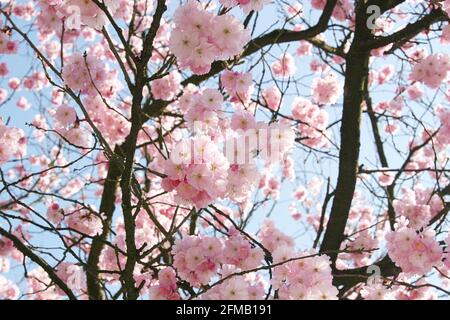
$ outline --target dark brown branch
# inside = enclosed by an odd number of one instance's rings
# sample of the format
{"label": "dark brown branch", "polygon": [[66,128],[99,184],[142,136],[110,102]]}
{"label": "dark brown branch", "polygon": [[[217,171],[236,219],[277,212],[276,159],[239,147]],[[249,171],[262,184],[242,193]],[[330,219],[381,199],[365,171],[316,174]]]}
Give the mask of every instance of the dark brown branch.
{"label": "dark brown branch", "polygon": [[390,35],[383,37],[376,38],[370,41],[366,42],[366,47],[373,49],[383,47],[388,45],[394,43],[393,47],[389,51],[393,52],[396,49],[400,48],[401,46],[424,30],[428,29],[432,24],[437,22],[447,20],[448,18],[446,14],[440,9],[433,9],[426,15],[420,19],[415,22],[408,25],[402,29]]}
{"label": "dark brown branch", "polygon": [[[354,38],[346,58],[346,64],[343,107],[340,141],[339,167],[339,171],[334,198],[329,219],[320,250],[322,252],[326,251],[335,252],[340,249],[340,245],[344,238],[344,232],[347,222],[357,180],[358,161],[360,149],[360,131],[362,108],[365,90],[365,84],[368,77],[370,50],[361,46],[362,42],[371,37],[371,33],[366,24],[367,18],[366,5],[359,1],[355,9],[356,16],[355,31]],[[333,267],[337,257],[337,253],[331,253],[330,256]]]}

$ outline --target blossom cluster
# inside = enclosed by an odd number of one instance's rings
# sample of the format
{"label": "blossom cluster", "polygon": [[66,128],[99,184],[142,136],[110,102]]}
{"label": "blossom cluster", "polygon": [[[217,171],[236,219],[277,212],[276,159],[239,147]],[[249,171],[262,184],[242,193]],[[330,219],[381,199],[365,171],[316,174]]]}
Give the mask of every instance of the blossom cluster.
{"label": "blossom cluster", "polygon": [[180,108],[186,112],[185,117],[186,122],[192,127],[197,124],[201,123],[205,124],[206,127],[217,128],[219,121],[220,106],[222,106],[224,99],[221,93],[215,89],[206,88],[206,89],[193,92],[185,92],[180,100]]}
{"label": "blossom cluster", "polygon": [[216,15],[204,9],[200,3],[192,0],[190,0],[182,6],[178,7],[174,15],[174,21],[176,25],[170,36],[169,45],[171,51],[177,58],[180,67],[185,68],[189,68],[196,74],[204,74],[209,72],[212,63],[216,60],[225,60],[241,53],[245,44],[250,40],[249,32],[245,29],[241,22],[230,14]]}
{"label": "blossom cluster", "polygon": [[181,141],[174,148],[168,160],[164,161],[163,165],[163,169],[167,177],[162,180],[162,187],[169,192],[175,189],[181,201],[194,203],[197,208],[205,207],[217,198],[223,198],[226,193],[226,180],[228,173],[228,162],[224,155],[212,141],[206,137],[200,137]]}
{"label": "blossom cluster", "polygon": [[[337,0],[337,4],[334,8],[332,13],[332,17],[339,21],[343,21],[347,19],[347,17],[351,16],[353,10],[353,6],[350,0]],[[311,2],[311,6],[315,9],[319,10],[323,10],[327,2],[326,0],[312,0]]]}
{"label": "blossom cluster", "polygon": [[296,97],[292,103],[292,118],[299,121],[298,130],[302,137],[301,143],[311,147],[318,148],[324,147],[328,145],[328,137],[329,133],[327,132],[328,120],[328,112],[322,108],[308,100],[301,97]]}
{"label": "blossom cluster", "polygon": [[0,275],[0,299],[3,300],[14,300],[18,299],[20,294],[20,290],[18,286],[15,283],[8,279]]}
{"label": "blossom cluster", "polygon": [[224,239],[215,237],[199,236],[185,236],[181,239],[177,239],[173,248],[172,253],[174,256],[174,265],[180,278],[187,281],[194,287],[198,287],[209,283],[213,277],[218,275],[219,269],[225,265],[229,265],[244,270],[252,269],[258,266],[262,261],[264,254],[261,248],[254,247],[240,234],[235,230],[231,230],[228,238]]}
{"label": "blossom cluster", "polygon": [[[52,23],[60,23],[64,18],[65,26],[69,31],[73,29],[77,30],[81,29],[82,25],[86,25],[92,28],[99,30],[108,23],[107,15],[102,10],[94,1],[74,0],[40,0],[39,4],[41,8],[41,20],[47,16],[52,16],[60,18]],[[111,15],[114,15],[120,4],[121,0],[103,0],[104,4]]]}
{"label": "blossom cluster", "polygon": [[158,272],[158,284],[151,286],[149,290],[151,298],[155,300],[179,300],[180,297],[177,291],[177,283],[176,274],[174,270],[168,267],[166,267]]}
{"label": "blossom cluster", "polygon": [[276,86],[269,87],[271,88],[266,89],[262,92],[262,96],[265,103],[266,103],[268,108],[274,111],[277,111],[281,106],[282,95],[280,91]]}
{"label": "blossom cluster", "polygon": [[0,164],[5,163],[13,157],[21,157],[25,155],[27,150],[27,143],[25,135],[22,129],[17,128],[13,127],[9,127],[4,124],[0,117]]}
{"label": "blossom cluster", "polygon": [[431,271],[433,267],[439,265],[443,256],[443,252],[435,238],[435,232],[431,229],[427,229],[422,232],[419,232],[411,228],[402,226],[397,230],[386,234],[387,245],[389,257],[394,261],[396,265],[400,267],[404,273],[409,274],[423,275]]}
{"label": "blossom cluster", "polygon": [[278,263],[290,260],[290,261],[274,268],[272,283],[274,289],[278,290],[280,299],[305,300],[330,300],[337,299],[338,290],[332,284],[332,277],[329,257],[325,255],[315,255],[315,251],[305,252],[297,252],[291,247],[287,246],[283,246],[276,249],[273,255],[274,263]]}
{"label": "blossom cluster", "polygon": [[442,201],[437,194],[433,195],[431,191],[420,186],[416,186],[413,190],[405,188],[402,189],[402,197],[393,201],[393,205],[396,213],[401,215],[408,219],[409,222],[408,227],[418,230],[423,227],[427,226],[431,219],[443,209]]}
{"label": "blossom cluster", "polygon": [[18,43],[15,41],[11,40],[9,35],[5,32],[1,30],[0,31],[0,54],[13,54],[17,52],[18,48]]}
{"label": "blossom cluster", "polygon": [[413,68],[410,78],[414,81],[418,81],[423,83],[429,87],[433,89],[437,89],[444,81],[448,80],[450,73],[450,55],[441,53],[430,55],[425,58],[417,63]]}
{"label": "blossom cluster", "polygon": [[181,75],[176,71],[172,71],[167,75],[159,79],[156,79],[151,82],[151,91],[154,98],[157,99],[169,101],[175,98],[178,93],[180,92],[181,88],[180,84],[181,80]]}
{"label": "blossom cluster", "polygon": [[278,61],[275,62],[272,66],[273,75],[284,78],[288,78],[294,76],[296,72],[296,69],[295,60],[292,55],[288,54],[290,53],[285,53],[280,57]]}
{"label": "blossom cluster", "polygon": [[[256,122],[254,116],[244,110],[233,115],[230,126],[232,130],[227,132],[229,136],[212,137],[204,134],[180,141],[174,144],[168,160],[162,160],[161,168],[166,177],[164,177],[161,184],[166,192],[176,191],[177,200],[193,204],[198,208],[204,207],[218,199],[223,199],[228,197],[237,201],[242,200],[252,189],[258,177],[258,171],[254,161],[256,152],[266,164],[274,163],[285,158],[292,147],[295,136],[290,127],[281,123],[267,124],[263,122]],[[214,106],[220,103],[221,97],[213,90],[206,91],[202,94],[192,97],[191,101],[199,100],[200,105],[194,105],[194,108],[203,108],[207,106],[212,115],[208,120],[209,125],[214,124],[215,115]],[[268,185],[273,189],[278,189],[279,183],[272,179]],[[188,111],[188,119],[198,115],[197,111]],[[206,121],[202,117],[196,121]],[[219,147],[223,145],[223,150]],[[208,102],[203,101],[207,98]]]}
{"label": "blossom cluster", "polygon": [[64,209],[60,208],[59,203],[52,203],[48,206],[47,213],[48,220],[58,226],[62,223],[65,223],[69,228],[81,233],[92,236],[94,236],[101,233],[103,226],[101,218],[95,213],[90,210],[78,207]]}
{"label": "blossom cluster", "polygon": [[298,252],[295,248],[295,244],[293,238],[286,235],[274,226],[273,220],[265,220],[261,228],[261,242],[265,248],[271,252],[274,264],[278,264],[273,270],[273,276],[271,283],[274,289],[278,290],[279,298],[284,299],[302,300],[311,299],[336,299],[338,291],[332,284],[332,277],[329,257],[325,255],[319,255],[312,251],[308,251]]}
{"label": "blossom cluster", "polygon": [[314,78],[312,85],[311,90],[315,103],[320,105],[335,104],[340,96],[342,95],[342,86],[339,82],[336,75],[334,73],[330,73],[322,78]]}
{"label": "blossom cluster", "polygon": [[227,70],[225,70],[221,76],[221,81],[223,86],[226,91],[230,96],[232,102],[240,102],[245,103],[249,101],[254,89],[252,81],[252,77],[251,73],[245,73]]}
{"label": "blossom cluster", "polygon": [[338,258],[351,260],[358,267],[362,266],[367,265],[371,256],[371,251],[376,250],[378,245],[378,240],[371,233],[366,230],[357,233],[354,239],[351,239],[342,243],[341,249],[349,252],[340,254]]}
{"label": "blossom cluster", "polygon": [[117,70],[108,70],[107,65],[97,57],[91,54],[84,55],[80,53],[75,53],[67,57],[62,72],[62,76],[67,86],[74,91],[94,97],[93,96],[100,94],[104,97],[109,98],[115,93],[117,84],[115,80],[117,75]]}

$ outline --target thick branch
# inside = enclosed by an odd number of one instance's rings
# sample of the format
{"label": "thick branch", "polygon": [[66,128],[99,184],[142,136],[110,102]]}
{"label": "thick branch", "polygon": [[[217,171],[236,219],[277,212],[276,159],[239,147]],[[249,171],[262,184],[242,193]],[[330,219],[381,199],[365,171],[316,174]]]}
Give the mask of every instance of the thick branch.
{"label": "thick branch", "polygon": [[408,25],[402,29],[394,33],[384,37],[380,37],[366,43],[366,46],[372,49],[383,47],[388,45],[392,43],[396,43],[390,51],[392,51],[401,46],[424,30],[428,29],[433,23],[440,21],[444,21],[448,19],[447,15],[440,9],[433,9],[432,11],[420,19],[415,22]]}
{"label": "thick branch", "polygon": [[[322,244],[320,248],[321,252],[328,251],[337,251],[344,238],[344,233],[354,193],[357,180],[358,159],[360,148],[360,128],[362,108],[362,104],[364,97],[366,79],[368,78],[370,50],[366,48],[361,48],[361,42],[368,38],[372,35],[366,25],[367,17],[365,4],[360,2],[355,9],[356,15],[355,33],[353,42],[346,57],[346,64],[344,94],[343,109],[340,140],[339,171],[332,208]],[[333,266],[338,254],[332,253],[330,256]]]}

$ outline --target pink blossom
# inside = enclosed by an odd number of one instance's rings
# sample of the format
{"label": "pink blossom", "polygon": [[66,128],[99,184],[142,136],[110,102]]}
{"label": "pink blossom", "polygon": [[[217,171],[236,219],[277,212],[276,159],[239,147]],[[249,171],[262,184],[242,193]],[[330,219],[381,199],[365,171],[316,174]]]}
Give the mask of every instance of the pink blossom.
{"label": "pink blossom", "polygon": [[170,49],[175,55],[183,68],[190,68],[195,74],[206,74],[210,69],[210,65],[216,60],[229,59],[238,54],[242,51],[244,46],[250,39],[249,33],[238,20],[229,14],[221,15],[217,16],[203,9],[201,5],[192,0],[189,0],[185,5],[178,7],[174,15],[174,19],[176,27],[172,32],[170,37],[169,44]]}
{"label": "pink blossom", "polygon": [[153,80],[151,83],[151,91],[154,98],[156,99],[169,101],[175,98],[180,91],[181,87],[180,89],[181,75],[177,72],[173,70],[170,74],[160,79]]}
{"label": "pink blossom", "polygon": [[280,91],[276,86],[273,86],[269,88],[264,90],[262,94],[263,99],[265,103],[266,103],[268,108],[274,111],[278,110],[281,106],[281,101],[282,95]]}
{"label": "pink blossom", "polygon": [[410,77],[412,80],[421,82],[433,89],[437,89],[443,82],[447,80],[450,73],[450,56],[446,54],[439,53],[437,54],[431,55],[425,58],[414,66]]}
{"label": "pink blossom", "polygon": [[16,104],[17,107],[22,110],[25,111],[31,108],[31,104],[28,101],[24,96],[21,96],[18,100]]}
{"label": "pink blossom", "polygon": [[342,87],[339,82],[336,75],[333,73],[331,73],[326,76],[322,78],[314,78],[312,85],[312,92],[314,100],[317,104],[335,104],[342,93]]}
{"label": "pink blossom", "polygon": [[252,77],[250,73],[244,73],[234,72],[227,70],[222,73],[221,80],[224,87],[228,94],[232,97],[232,101],[239,102],[248,102],[250,98],[253,91]]}
{"label": "pink blossom", "polygon": [[288,78],[294,76],[296,72],[295,59],[289,53],[285,53],[279,58],[280,59],[273,64],[272,65],[272,70],[275,75],[279,77],[286,78]]}
{"label": "pink blossom", "polygon": [[66,127],[71,125],[76,121],[77,117],[75,110],[73,108],[66,105],[62,105],[57,108],[57,109],[54,116],[56,121],[61,125],[61,126]]}
{"label": "pink blossom", "polygon": [[[392,184],[395,178],[395,172],[386,171],[382,171],[378,173],[378,181],[381,186],[388,186]],[[382,168],[382,170],[385,169],[387,168]]]}
{"label": "pink blossom", "polygon": [[388,243],[388,252],[391,259],[407,274],[413,274],[422,275],[431,271],[433,266],[437,266],[441,261],[443,253],[441,248],[435,238],[435,233],[432,229],[428,229],[422,232],[418,232],[413,229],[405,227],[399,229],[386,235],[386,239]]}

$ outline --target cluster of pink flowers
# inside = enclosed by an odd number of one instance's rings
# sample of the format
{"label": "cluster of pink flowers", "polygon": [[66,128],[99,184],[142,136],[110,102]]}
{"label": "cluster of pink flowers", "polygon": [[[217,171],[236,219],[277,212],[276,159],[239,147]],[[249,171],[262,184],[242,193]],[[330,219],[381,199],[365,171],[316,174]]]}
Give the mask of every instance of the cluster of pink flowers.
{"label": "cluster of pink flowers", "polygon": [[[220,284],[213,287],[198,298],[205,300],[262,300],[265,298],[264,279],[253,272],[252,274],[247,274],[243,276],[234,276]],[[226,277],[237,272],[239,272],[231,266],[226,265],[221,271],[222,278]]]}
{"label": "cluster of pink flowers", "polygon": [[264,90],[262,94],[263,99],[265,103],[266,103],[268,108],[274,111],[278,110],[281,106],[281,103],[282,95],[280,91],[276,86],[273,86],[269,88]]}
{"label": "cluster of pink flowers", "polygon": [[87,235],[94,236],[101,233],[103,226],[102,221],[98,215],[93,213],[86,209],[76,208],[71,212],[67,212],[67,224],[69,228],[76,230],[82,233]]}
{"label": "cluster of pink flowers", "polygon": [[[102,133],[103,137],[110,143],[114,144],[119,143],[124,140],[129,131],[130,123],[124,117],[119,114],[119,111],[110,110],[101,97],[99,95],[84,101],[89,116],[96,126]],[[90,133],[87,129],[80,127],[77,121],[77,115],[75,109],[65,104],[60,104],[54,113],[55,125],[56,130],[60,134],[71,144],[79,148],[88,148],[92,146],[92,138]]]}
{"label": "cluster of pink flowers", "polygon": [[153,80],[150,85],[151,85],[151,92],[154,98],[156,99],[169,101],[174,99],[181,90],[181,75],[176,71],[171,71],[168,75],[163,77],[159,79]]}
{"label": "cluster of pink flowers", "polygon": [[19,288],[15,283],[8,279],[0,275],[0,300],[15,300],[19,298],[20,294],[20,290]]}
{"label": "cluster of pink flowers", "polygon": [[252,247],[251,243],[240,233],[235,229],[231,229],[229,232],[229,236],[224,242],[224,249],[222,255],[222,263],[225,264],[232,265],[242,270],[247,270],[252,269],[258,267],[261,263],[264,257],[264,253],[262,249],[258,247]]}
{"label": "cluster of pink flowers", "polygon": [[[251,164],[252,154],[257,151],[262,159],[268,164],[279,162],[287,156],[293,146],[295,139],[295,134],[288,123],[282,122],[268,124],[264,122],[256,121],[254,116],[250,113],[246,111],[238,111],[233,116],[231,120],[231,128],[237,131],[238,136],[235,140],[237,144],[237,149],[230,151],[228,144],[225,151],[229,161],[233,164],[240,164],[244,161]],[[253,145],[250,144],[250,140],[253,140]]]}
{"label": "cluster of pink flowers", "polygon": [[301,40],[299,44],[299,46],[297,50],[296,49],[296,54],[299,56],[308,56],[312,54],[312,50],[313,46],[312,44],[304,40]]}
{"label": "cluster of pink flowers", "polygon": [[313,98],[316,103],[320,105],[335,104],[340,96],[342,95],[342,86],[334,73],[331,73],[326,76],[321,78],[315,78],[312,84],[311,91]]}
{"label": "cluster of pink flowers", "polygon": [[47,216],[50,221],[59,226],[63,222],[70,228],[77,231],[87,235],[94,236],[101,233],[103,226],[101,218],[96,214],[88,210],[79,207],[63,209],[56,203],[51,203],[48,207],[47,212]]}
{"label": "cluster of pink flowers", "polygon": [[391,300],[392,298],[392,293],[390,289],[385,286],[381,283],[377,283],[373,284],[369,284],[364,286],[360,293],[362,297],[366,300]]}
{"label": "cluster of pink flowers", "polygon": [[[41,7],[41,14],[52,13],[61,20],[64,19],[66,28],[69,30],[75,29],[76,30],[80,29],[83,24],[99,30],[106,25],[108,20],[106,15],[93,1],[75,0],[41,0],[39,3]],[[104,2],[107,7],[109,12],[114,15],[119,6],[119,0],[104,0]]]}
{"label": "cluster of pink flowers", "polygon": [[27,293],[31,295],[33,299],[38,300],[54,300],[61,299],[61,295],[60,295],[59,291],[55,285],[52,285],[52,281],[45,270],[40,267],[38,267],[28,272],[27,283],[28,292]]}
{"label": "cluster of pink flowers", "polygon": [[185,92],[183,95],[183,99],[180,100],[180,108],[187,111],[185,115],[185,119],[188,124],[192,126],[197,122],[201,122],[210,127],[217,127],[219,121],[218,112],[219,114],[219,109],[222,105],[224,101],[222,94],[218,90],[208,88],[201,91],[192,92]]}
{"label": "cluster of pink flowers", "polygon": [[172,268],[166,267],[158,272],[158,284],[151,286],[149,290],[151,298],[155,300],[179,300],[180,296],[177,291],[177,284],[176,273]]}
{"label": "cluster of pink flowers", "polygon": [[441,53],[430,55],[419,62],[414,66],[410,78],[414,81],[418,81],[423,83],[429,87],[433,89],[437,89],[442,83],[448,79],[450,72],[450,55]]}
{"label": "cluster of pink flowers", "polygon": [[396,213],[401,215],[408,219],[409,222],[408,227],[418,230],[423,227],[427,226],[431,219],[443,209],[443,205],[442,201],[437,194],[432,194],[432,190],[423,188],[417,184],[413,190],[406,188],[402,188],[402,197],[393,201],[393,205]]}
{"label": "cluster of pink flowers", "polygon": [[435,232],[431,229],[427,229],[422,232],[419,232],[411,228],[402,226],[397,230],[386,234],[387,245],[389,257],[394,261],[396,265],[400,267],[405,274],[412,274],[423,275],[431,271],[433,267],[439,265],[443,256],[443,252],[435,238]]}
{"label": "cluster of pink flowers", "polygon": [[441,43],[444,44],[450,44],[450,24],[447,24],[447,25],[443,27],[441,38]]}
{"label": "cluster of pink flowers", "polygon": [[76,148],[88,149],[88,148],[92,147],[92,136],[90,132],[86,129],[82,127],[76,126],[72,127],[68,129],[62,128],[61,129],[57,131],[63,136],[66,141]]}
{"label": "cluster of pink flowers", "polygon": [[[256,154],[268,165],[282,161],[285,166],[287,176],[292,176],[292,163],[284,160],[288,155],[294,143],[295,135],[292,129],[285,123],[271,123],[257,122],[252,114],[243,110],[235,113],[223,135],[213,132],[211,137],[203,133],[196,137],[178,142],[173,145],[169,159],[161,162],[160,169],[166,176],[162,181],[162,188],[168,192],[175,190],[177,199],[193,204],[198,208],[203,208],[217,199],[229,198],[239,202],[252,191],[253,187],[259,176],[255,162]],[[183,108],[188,107],[187,116],[188,123],[192,125],[196,121],[200,121],[208,126],[214,126],[219,120],[217,107],[221,104],[223,98],[217,90],[207,89],[202,92],[198,92],[183,100]],[[267,185],[267,193],[279,192],[280,182],[272,178]],[[223,145],[223,150],[218,148]]]}
{"label": "cluster of pink flowers", "polygon": [[28,2],[24,4],[15,3],[13,8],[12,9],[12,13],[16,16],[21,18],[29,22],[34,15],[35,13],[34,3],[32,2]]}
{"label": "cluster of pink flowers", "polygon": [[27,90],[38,91],[47,86],[49,82],[44,72],[34,72],[29,76],[25,77],[23,81],[23,85]]}
{"label": "cluster of pink flowers", "polygon": [[445,0],[442,5],[443,5],[443,10],[447,12],[448,15],[450,15],[450,0]]}
{"label": "cluster of pink flowers", "polygon": [[0,54],[13,54],[17,52],[18,48],[18,44],[16,41],[10,40],[10,38],[6,33],[6,32],[0,30]]}
{"label": "cluster of pink flowers", "polygon": [[12,241],[4,237],[1,237],[0,240],[0,257],[9,255],[13,250],[14,249],[14,245]]}
{"label": "cluster of pink flowers", "polygon": [[84,55],[80,53],[76,53],[68,57],[67,56],[62,72],[62,76],[67,86],[76,92],[80,91],[83,94],[94,96],[100,93],[104,98],[110,98],[115,93],[116,85],[115,81],[117,74],[117,70],[108,70],[107,65],[101,60],[95,56],[90,54]]}
{"label": "cluster of pink flowers", "polygon": [[274,289],[278,290],[279,298],[282,299],[305,300],[310,299],[337,299],[338,290],[332,284],[332,277],[329,257],[325,255],[315,255],[315,251],[297,252],[295,249],[293,239],[285,235],[275,228],[271,222],[266,221],[262,229],[265,233],[261,236],[263,245],[272,252],[273,260],[273,264],[281,264],[273,269],[273,276],[271,283]]}
{"label": "cluster of pink flowers", "polygon": [[302,138],[301,142],[306,145],[311,147],[318,148],[324,147],[328,145],[328,138],[327,140],[328,133],[326,129],[328,125],[328,112],[322,108],[308,100],[297,96],[292,103],[292,118],[299,121],[298,128]]}
{"label": "cluster of pink flowers", "polygon": [[68,127],[74,124],[77,119],[77,115],[75,109],[67,105],[60,105],[56,110],[55,114],[54,115],[55,121],[57,122],[57,126],[66,127]]}
{"label": "cluster of pink flowers", "polygon": [[[128,110],[129,105],[123,104],[125,105],[114,106],[109,102],[107,100],[105,104],[104,100],[98,95],[93,98],[87,98],[84,100],[84,104],[89,115],[92,120],[105,139],[112,145],[121,143],[129,133],[131,124],[124,116]],[[110,108],[114,108],[116,110],[111,110]]]}
{"label": "cluster of pink flowers", "polygon": [[393,65],[386,65],[382,67],[378,72],[374,71],[374,74],[376,77],[377,82],[381,85],[387,82],[391,79],[394,74],[394,72],[395,70]]}
{"label": "cluster of pink flowers", "polygon": [[274,74],[276,76],[284,78],[288,78],[294,76],[296,72],[297,68],[296,70],[295,60],[290,53],[284,53],[279,59],[279,60],[274,63],[271,67]]}
{"label": "cluster of pink flowers", "polygon": [[22,110],[25,111],[31,108],[31,105],[27,99],[23,96],[21,96],[18,100],[16,104],[17,107]]}
{"label": "cluster of pink flowers", "polygon": [[[79,266],[75,264],[66,262],[62,262],[58,267],[56,271],[57,276],[68,285],[71,290],[78,293],[86,291],[86,275],[84,271],[83,267]],[[64,291],[60,287],[56,287],[57,292],[62,296],[64,296]]]}
{"label": "cluster of pink flowers", "polygon": [[[332,13],[332,17],[339,21],[343,21],[347,19],[347,17],[350,17],[352,13],[353,9],[353,6],[350,0],[338,0],[337,4],[334,9]],[[311,6],[315,9],[319,10],[323,10],[327,2],[326,0],[312,0],[311,2]]]}
{"label": "cluster of pink flowers", "polygon": [[216,144],[211,141],[208,137],[203,136],[181,141],[174,146],[169,159],[163,162],[163,169],[167,177],[162,180],[162,186],[164,190],[169,192],[175,189],[178,199],[187,202],[194,203],[197,208],[205,207],[215,199],[224,197],[226,192],[226,181],[229,165],[227,160]]}
{"label": "cluster of pink flowers", "polygon": [[17,128],[13,127],[7,127],[0,117],[0,164],[5,163],[13,157],[22,157],[26,154],[27,148],[26,138],[24,133],[22,129]]}
{"label": "cluster of pink flowers", "polygon": [[395,178],[395,172],[388,171],[387,172],[388,168],[382,168],[380,172],[378,172],[378,181],[380,185],[381,186],[385,187],[390,185],[394,182]]}
{"label": "cluster of pink flowers", "polygon": [[251,73],[243,73],[227,70],[222,73],[221,78],[221,82],[226,91],[231,97],[231,102],[241,102],[245,103],[249,101],[254,90],[252,77]]}
{"label": "cluster of pink flowers", "polygon": [[248,164],[232,164],[228,171],[228,182],[227,186],[228,192],[227,196],[231,199],[239,202],[245,198],[253,189],[255,185],[255,181],[257,180],[259,175],[257,170],[256,165],[250,163]]}
{"label": "cluster of pink flowers", "polygon": [[279,247],[294,247],[294,241],[292,237],[288,236],[282,232],[277,228],[272,220],[267,219],[262,223],[259,237],[263,246],[272,253]]}
{"label": "cluster of pink flowers", "polygon": [[226,267],[223,265],[229,265],[244,270],[252,269],[260,265],[264,256],[262,249],[256,247],[252,247],[248,240],[247,240],[235,230],[231,230],[228,238],[224,239],[215,237],[199,236],[186,236],[176,240],[172,252],[174,259],[174,265],[180,278],[187,281],[194,287],[198,287],[209,283],[213,277],[218,275],[219,268]]}
{"label": "cluster of pink flowers", "polygon": [[420,83],[417,82],[407,88],[406,91],[407,94],[410,99],[416,101],[420,99],[423,95],[424,92],[423,91],[421,87]]}
{"label": "cluster of pink flowers", "polygon": [[[337,299],[338,290],[332,284],[332,277],[329,257],[325,255],[312,257],[291,261],[280,266],[274,268],[273,274],[273,278],[271,282],[274,288],[278,290],[280,299],[305,300],[333,300]],[[293,254],[293,248],[289,247],[281,247],[274,252],[274,262],[286,261],[286,259],[306,257],[314,252],[305,252]]]}
{"label": "cluster of pink flowers", "polygon": [[272,1],[273,0],[219,0],[220,3],[224,6],[228,8],[230,8],[238,5],[242,8],[244,12],[248,14],[252,11],[258,11],[262,10],[263,7]]}
{"label": "cluster of pink flowers", "polygon": [[441,123],[442,127],[440,131],[438,133],[436,139],[440,145],[442,145],[445,150],[445,146],[450,145],[450,108],[446,108],[442,106],[439,106],[436,111],[438,117]]}
{"label": "cluster of pink flowers", "polygon": [[178,7],[174,15],[174,20],[176,27],[171,34],[169,42],[170,50],[174,53],[178,60],[178,62],[182,68],[190,68],[195,74],[203,74],[209,72],[211,64],[216,60],[225,60],[237,55],[242,51],[244,46],[250,39],[249,33],[244,27],[240,21],[228,14],[218,16],[203,9],[200,3],[192,0],[188,0],[185,5]]}
{"label": "cluster of pink flowers", "polygon": [[339,259],[350,260],[358,267],[366,265],[369,263],[369,259],[371,255],[371,250],[377,249],[378,244],[378,240],[372,236],[368,230],[363,230],[356,235],[355,239],[353,239],[343,242],[341,246],[341,250],[345,249],[351,252],[339,254]]}

